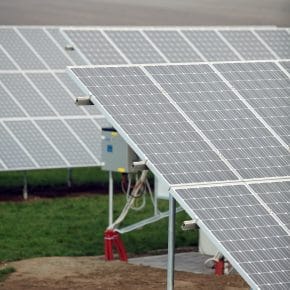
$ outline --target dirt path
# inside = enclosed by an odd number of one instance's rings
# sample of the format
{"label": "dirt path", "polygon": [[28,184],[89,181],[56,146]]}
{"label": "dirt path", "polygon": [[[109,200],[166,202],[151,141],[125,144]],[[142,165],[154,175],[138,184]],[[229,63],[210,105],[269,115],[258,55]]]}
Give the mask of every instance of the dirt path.
{"label": "dirt path", "polygon": [[[109,262],[105,262],[101,258],[91,257],[50,257],[48,258],[37,258],[10,263],[17,271],[11,274],[5,282],[0,283],[0,290],[23,290],[29,289],[33,290],[38,289],[46,290],[59,289],[69,289],[73,290],[80,289],[84,290],[97,289],[124,289],[133,290],[166,289],[166,271],[159,269],[149,267],[133,265],[117,261]],[[226,290],[228,286],[233,286],[243,290],[246,285],[244,281],[238,276],[230,276],[216,277],[212,275],[205,275],[182,272],[176,272],[175,279],[175,289],[206,290]]]}

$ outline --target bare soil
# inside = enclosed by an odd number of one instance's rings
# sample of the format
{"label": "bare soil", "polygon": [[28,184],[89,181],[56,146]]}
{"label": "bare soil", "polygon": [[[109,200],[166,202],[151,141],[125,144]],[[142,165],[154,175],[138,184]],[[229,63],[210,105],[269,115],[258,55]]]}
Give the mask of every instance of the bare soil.
{"label": "bare soil", "polygon": [[[107,262],[99,257],[48,257],[46,258],[37,258],[9,263],[9,266],[13,266],[17,271],[11,274],[4,282],[0,283],[0,290],[23,290],[29,289],[33,290],[38,289],[44,290],[61,289],[69,289],[73,290],[80,289],[84,290],[99,289],[124,289],[133,290],[166,289],[166,272],[165,270],[142,266],[138,266],[118,261]],[[175,289],[179,290],[183,289],[187,290],[206,290],[249,289],[241,277],[237,275],[223,276],[218,277],[213,275],[196,274],[184,272],[176,272],[175,277]]]}

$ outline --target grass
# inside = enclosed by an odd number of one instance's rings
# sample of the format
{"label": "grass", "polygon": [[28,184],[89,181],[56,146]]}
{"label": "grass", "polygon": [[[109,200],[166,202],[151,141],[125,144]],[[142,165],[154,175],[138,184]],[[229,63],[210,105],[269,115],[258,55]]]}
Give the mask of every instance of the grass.
{"label": "grass", "polygon": [[6,267],[2,269],[0,269],[0,282],[3,282],[9,275],[10,274],[14,272],[15,272],[15,268],[11,267]]}
{"label": "grass", "polygon": [[[103,233],[107,225],[107,218],[108,216],[107,207],[108,200],[106,195],[97,195],[97,196],[66,198],[44,199],[25,202],[0,202],[0,261],[11,261],[34,257],[47,256],[70,256],[103,255]],[[125,234],[122,237],[127,249],[128,253],[140,254],[155,249],[162,249],[167,247],[167,219],[164,219],[154,224],[149,225],[140,230]],[[177,215],[177,225],[176,246],[192,246],[197,244],[197,232],[181,232],[180,225],[183,220],[188,219],[188,216],[183,212]],[[151,215],[153,211],[149,201],[148,206],[141,212],[130,212],[124,223],[125,226]],[[124,195],[115,195],[114,201],[115,211],[115,219],[120,212],[125,202]],[[164,210],[167,209],[167,202],[160,203],[160,208]]]}

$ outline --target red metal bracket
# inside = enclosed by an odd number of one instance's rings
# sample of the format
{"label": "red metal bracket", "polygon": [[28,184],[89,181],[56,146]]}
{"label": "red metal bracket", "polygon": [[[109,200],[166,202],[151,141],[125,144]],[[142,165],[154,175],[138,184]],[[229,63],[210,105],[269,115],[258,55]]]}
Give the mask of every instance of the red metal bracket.
{"label": "red metal bracket", "polygon": [[119,259],[126,262],[128,261],[127,254],[123,243],[121,239],[120,235],[117,231],[111,230],[106,230],[104,233],[104,244],[105,258],[108,262],[109,261],[114,259],[113,250],[113,246],[116,249],[119,255]]}

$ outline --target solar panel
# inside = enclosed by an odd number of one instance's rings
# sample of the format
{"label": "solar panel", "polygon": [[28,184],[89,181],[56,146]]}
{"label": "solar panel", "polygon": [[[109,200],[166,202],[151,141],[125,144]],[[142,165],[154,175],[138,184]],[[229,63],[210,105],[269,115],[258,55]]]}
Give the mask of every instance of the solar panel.
{"label": "solar panel", "polygon": [[[274,216],[268,212],[264,206],[254,195],[248,186],[240,185],[235,186],[176,189],[174,190],[176,198],[188,209],[187,212],[194,218],[200,220],[203,230],[210,231],[211,237],[217,246],[237,269],[244,275],[250,283],[255,285],[257,289],[286,289],[290,285],[289,274],[289,234],[281,226]],[[287,187],[282,181],[278,183],[257,185],[250,187],[256,188]]]}
{"label": "solar panel", "polygon": [[140,31],[106,31],[106,33],[112,40],[116,45],[126,56],[128,60],[132,63],[162,63],[167,61],[160,54],[145,37]]}
{"label": "solar panel", "polygon": [[27,45],[19,35],[16,29],[12,28],[0,28],[0,38],[1,42],[0,45],[6,50],[6,54],[9,54],[14,61],[19,65],[21,69],[45,69],[44,64],[39,60],[35,54]]}
{"label": "solar panel", "polygon": [[289,44],[290,42],[290,35],[286,30],[282,29],[280,30],[274,30],[276,31],[269,30],[265,30],[257,31],[257,33],[261,38],[269,47],[274,53],[276,53],[278,58],[285,59],[289,59],[290,57],[290,48]]}
{"label": "solar panel", "polygon": [[248,103],[268,125],[285,143],[286,148],[290,142],[289,113],[289,105],[290,81],[288,76],[274,63],[258,63],[256,64],[225,64],[217,65],[216,67],[235,89]]}
{"label": "solar panel", "polygon": [[30,121],[11,121],[9,122],[5,122],[6,126],[10,129],[13,134],[21,143],[25,147],[29,153],[33,158],[39,167],[47,168],[55,166],[60,167],[65,167],[67,164],[60,154],[52,147],[48,140],[46,140],[37,127]]}
{"label": "solar panel", "polygon": [[[85,65],[86,63],[85,59],[81,56],[77,50],[73,47],[71,42],[67,40],[67,39],[61,32],[60,27],[55,27],[57,28],[44,28],[48,33],[48,34],[52,36],[53,41],[55,41],[55,42],[67,56],[72,62],[73,64],[78,65]],[[70,48],[71,49],[66,49],[66,48]]]}
{"label": "solar panel", "polygon": [[285,225],[290,230],[290,210],[289,212],[290,206],[290,196],[289,192],[290,186],[290,181],[286,182],[269,183],[261,184],[255,184],[250,186],[258,195],[263,201],[279,218]]}
{"label": "solar panel", "polygon": [[144,31],[145,33],[165,56],[169,61],[173,63],[184,62],[195,62],[202,61],[202,58],[198,54],[192,47],[183,37],[184,36],[178,32],[180,31],[149,30],[148,31]]}
{"label": "solar panel", "polygon": [[231,31],[227,30],[229,31],[221,31],[221,33],[227,40],[238,52],[245,60],[267,60],[275,58],[271,53],[259,40],[251,31],[242,31],[244,30]]}
{"label": "solar panel", "polygon": [[101,31],[95,30],[81,30],[74,29],[72,30],[64,30],[69,39],[77,50],[81,52],[88,64],[121,64],[128,63],[124,59],[106,38]]}
{"label": "solar panel", "polygon": [[185,30],[181,32],[185,35],[185,36],[204,56],[208,61],[232,61],[239,60],[239,56],[233,51],[215,31],[197,31],[191,30],[187,31]]}
{"label": "solar panel", "polygon": [[[88,166],[100,166],[100,132],[103,119],[97,109],[89,110],[75,106],[74,98],[82,93],[73,82],[65,73],[66,65],[73,65],[77,63],[84,64],[85,62],[77,52],[72,50],[65,50],[66,40],[58,28],[32,27],[0,27],[0,98],[1,102],[0,115],[0,121],[1,127],[0,138],[6,141],[1,142],[0,155],[0,170],[18,170]],[[78,118],[80,123],[88,125],[82,132],[74,122],[74,118]],[[89,132],[88,138],[84,138],[84,132]]]}
{"label": "solar panel", "polygon": [[[265,32],[278,33],[280,41],[287,30],[267,27],[255,28],[242,27],[238,28],[186,28],[164,27],[160,28],[146,27],[105,27],[2,27],[0,29],[0,97],[3,102],[0,110],[1,120],[5,122],[16,121],[56,120],[65,119],[74,120],[78,118],[87,119],[82,123],[91,124],[95,127],[98,133],[102,124],[106,124],[96,106],[78,108],[72,103],[75,97],[84,94],[66,75],[64,70],[67,65],[143,63],[160,62],[169,62],[235,60],[246,58],[251,56],[258,57],[269,54],[273,58],[279,58],[267,42],[261,35]],[[156,161],[172,182],[181,183],[191,182],[193,175],[195,180],[225,180],[235,178],[224,163],[228,160],[216,160],[217,150],[209,145],[210,137],[204,145],[205,152],[199,155],[200,161],[194,167],[186,163],[186,170],[182,170],[173,158],[165,154],[161,155],[153,154],[155,159],[162,155],[163,160]],[[276,114],[272,114],[267,121],[269,125],[286,143],[288,139],[286,118],[280,114],[283,96],[279,96]],[[204,143],[201,137],[190,133],[190,142],[183,145],[182,149],[178,154],[179,161],[186,162],[186,152],[191,151],[190,143],[195,152],[201,152],[199,145]],[[180,132],[180,125],[171,120],[172,138],[178,140]],[[94,141],[87,140],[80,145],[91,152]],[[153,145],[144,143],[141,135],[136,135],[136,139],[145,146],[149,153]],[[51,146],[54,151],[57,147],[44,132],[41,132]],[[203,159],[208,154],[215,165],[209,169],[210,163]],[[244,35],[240,43],[234,38],[227,35]],[[81,130],[75,129],[74,134],[83,136],[78,140],[85,140]],[[99,145],[95,144],[97,150],[92,154],[99,157]],[[159,136],[165,142],[171,132],[167,134]],[[1,168],[7,168],[0,154]],[[28,152],[23,145],[24,153],[31,159]],[[16,136],[11,139],[22,145]],[[242,49],[244,42],[247,42],[247,50]],[[177,150],[178,143],[170,145]],[[176,166],[179,174],[173,175]],[[154,102],[148,110],[154,110]],[[136,101],[127,99],[128,104]],[[185,141],[187,134],[181,134]],[[192,132],[192,127],[184,130]],[[73,128],[65,126],[68,131]],[[167,128],[164,123],[164,133]],[[151,136],[155,141],[157,136]],[[88,164],[86,158],[83,164]],[[157,115],[155,122],[159,122]],[[134,106],[137,111],[139,106]],[[148,128],[152,129],[152,123]],[[200,174],[200,170],[206,173]],[[143,124],[138,126],[147,127]],[[142,103],[139,97],[138,102]]]}
{"label": "solar panel", "polygon": [[26,28],[21,28],[17,30],[20,32],[22,38],[32,50],[42,58],[46,64],[47,68],[52,69],[62,69],[72,64],[71,62],[64,53],[64,50],[60,50],[58,46],[53,42],[50,36],[44,29]]}
{"label": "solar panel", "polygon": [[[226,74],[224,67],[231,64],[216,65],[217,72],[208,65],[177,65],[147,66],[142,69],[133,67],[112,68],[88,68],[73,70],[77,76],[88,89],[88,93],[93,95],[115,121],[121,126],[125,133],[141,150],[146,156],[171,184],[227,180],[234,178],[232,172],[235,173],[236,178],[260,178],[282,176],[288,176],[289,172],[288,147],[286,149],[277,137],[266,125],[262,118],[257,118],[257,112],[234,90],[220,77],[219,73]],[[165,135],[171,132],[195,132],[190,140],[180,139],[172,135],[171,139]],[[255,64],[249,63],[241,64],[237,62],[237,67],[242,65],[256,68],[272,66],[272,63]],[[273,79],[273,83],[281,84],[279,79]],[[286,87],[280,90],[286,91]]]}
{"label": "solar panel", "polygon": [[[198,224],[208,235],[217,247],[254,289],[286,289],[290,285],[289,276],[289,227],[289,193],[289,155],[288,148],[273,129],[240,93],[240,86],[244,88],[242,81],[253,81],[254,85],[245,84],[246,90],[255,94],[255,88],[261,89],[263,80],[267,80],[266,89],[278,86],[283,95],[288,88],[280,77],[283,70],[274,62],[244,62],[213,64],[143,65],[135,66],[70,68],[71,74],[97,105],[112,124],[142,159],[147,160],[147,165],[158,178],[165,179],[178,203],[184,208],[191,217],[198,220]],[[232,84],[236,71],[240,78]],[[246,68],[247,78],[242,68]]]}

